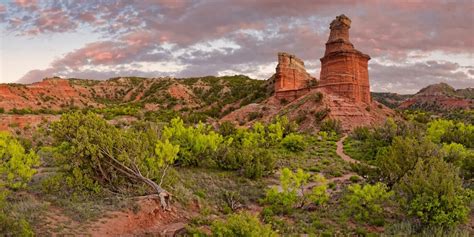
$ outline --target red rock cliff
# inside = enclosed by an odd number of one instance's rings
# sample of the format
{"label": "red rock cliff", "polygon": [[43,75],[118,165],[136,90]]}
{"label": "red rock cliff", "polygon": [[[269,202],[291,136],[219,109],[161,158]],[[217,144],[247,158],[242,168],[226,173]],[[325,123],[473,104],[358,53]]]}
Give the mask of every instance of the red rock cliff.
{"label": "red rock cliff", "polygon": [[278,53],[278,64],[276,69],[275,88],[276,97],[281,98],[298,97],[301,91],[302,90],[306,91],[309,87],[310,81],[314,79],[306,71],[303,61],[295,56],[285,53]]}
{"label": "red rock cliff", "polygon": [[321,69],[319,87],[328,89],[330,92],[347,97],[357,102],[369,103],[371,102],[368,72],[368,62],[371,58],[367,55],[362,53],[354,48],[352,44],[349,40],[349,29],[352,21],[344,15],[339,15],[330,25],[330,35],[326,47],[325,55],[321,59]]}

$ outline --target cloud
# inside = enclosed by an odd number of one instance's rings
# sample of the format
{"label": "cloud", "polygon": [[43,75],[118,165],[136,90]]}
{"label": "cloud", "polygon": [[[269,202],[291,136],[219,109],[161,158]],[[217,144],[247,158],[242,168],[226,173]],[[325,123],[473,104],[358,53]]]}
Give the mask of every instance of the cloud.
{"label": "cloud", "polygon": [[[351,40],[357,49],[372,56],[371,67],[375,76],[374,87],[381,90],[390,88],[380,83],[385,82],[398,90],[403,87],[390,82],[394,74],[413,80],[420,77],[415,72],[417,66],[439,70],[439,74],[450,72],[443,77],[465,75],[472,79],[472,72],[451,70],[452,63],[426,62],[431,51],[439,51],[447,54],[474,53],[473,29],[474,15],[474,4],[469,1],[432,1],[428,4],[422,1],[328,1],[296,0],[291,2],[275,0],[206,1],[168,0],[119,1],[100,0],[95,1],[30,1],[11,2],[6,9],[3,21],[8,31],[18,35],[36,36],[43,34],[58,34],[86,28],[103,36],[100,41],[94,42],[66,54],[51,63],[50,67],[44,70],[32,70],[19,81],[28,82],[39,80],[48,73],[66,75],[90,75],[108,77],[116,75],[116,71],[106,71],[90,70],[94,66],[112,69],[119,65],[130,64],[129,71],[120,71],[120,73],[139,73],[140,67],[133,67],[133,63],[152,62],[158,65],[167,62],[186,66],[172,75],[184,76],[217,75],[225,72],[246,73],[264,79],[271,75],[267,66],[276,63],[276,52],[289,51],[306,61],[317,62],[308,65],[309,70],[317,72],[319,66],[318,59],[323,56],[325,42],[328,36],[330,21],[342,12],[352,18]],[[405,81],[413,88],[418,88],[421,83]],[[414,60],[426,60],[422,64],[406,62]],[[423,77],[422,83],[430,83],[429,77]],[[396,72],[395,67],[405,71]],[[3,14],[0,5],[0,19]],[[160,66],[164,72],[168,69]]]}
{"label": "cloud", "polygon": [[446,61],[426,61],[413,64],[397,65],[387,65],[376,63],[370,64],[370,74],[369,74],[372,86],[372,91],[388,92],[415,93],[420,89],[430,84],[445,82],[456,88],[460,88],[473,87],[474,83],[474,77],[470,76],[466,72],[459,70],[462,68],[459,64]]}

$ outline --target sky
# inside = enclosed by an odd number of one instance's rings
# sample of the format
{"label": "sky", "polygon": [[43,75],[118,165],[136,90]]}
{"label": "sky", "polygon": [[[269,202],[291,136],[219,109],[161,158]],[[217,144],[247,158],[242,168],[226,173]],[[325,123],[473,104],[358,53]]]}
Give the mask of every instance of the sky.
{"label": "sky", "polygon": [[242,74],[258,79],[268,79],[275,71],[278,52],[289,52],[304,60],[307,69],[313,77],[319,78],[320,62],[329,34],[329,24],[337,15],[344,14],[351,19],[350,40],[358,50],[371,56],[369,63],[369,77],[372,91],[382,92],[413,93],[430,84],[445,82],[457,88],[474,87],[474,1],[436,0],[361,1],[315,0],[213,0],[206,1],[182,0],[73,0],[69,1],[53,0],[16,0],[12,1],[0,0],[0,83],[30,83],[54,76],[69,78],[105,79],[120,76],[162,77],[167,76],[182,78],[212,75],[216,76]]}

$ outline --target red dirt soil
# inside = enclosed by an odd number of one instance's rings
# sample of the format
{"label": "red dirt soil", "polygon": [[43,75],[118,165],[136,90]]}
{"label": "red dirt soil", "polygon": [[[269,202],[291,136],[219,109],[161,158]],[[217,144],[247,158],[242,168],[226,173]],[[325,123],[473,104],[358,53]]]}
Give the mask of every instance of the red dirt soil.
{"label": "red dirt soil", "polygon": [[132,236],[149,234],[163,236],[173,236],[183,230],[184,227],[189,217],[185,214],[186,212],[182,210],[177,211],[177,207],[173,207],[171,211],[164,211],[160,208],[159,199],[152,195],[151,196],[147,196],[138,201],[139,209],[136,213],[130,210],[126,211],[118,211],[110,213],[100,219],[86,232],[92,236]]}

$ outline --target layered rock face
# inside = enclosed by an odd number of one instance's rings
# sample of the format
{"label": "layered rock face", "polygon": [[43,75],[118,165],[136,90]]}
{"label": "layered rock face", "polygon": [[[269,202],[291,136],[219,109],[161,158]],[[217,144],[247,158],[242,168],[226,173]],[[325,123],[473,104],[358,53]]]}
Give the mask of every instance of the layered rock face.
{"label": "layered rock face", "polygon": [[371,58],[367,55],[362,53],[354,48],[352,44],[349,40],[349,31],[351,20],[344,15],[339,15],[330,25],[330,35],[326,47],[325,55],[321,59],[321,69],[319,87],[324,88],[331,92],[351,99],[356,102],[371,103],[368,73],[368,62]]}
{"label": "layered rock face", "polygon": [[293,55],[280,52],[282,53],[278,53],[278,64],[276,68],[275,81],[275,93],[277,98],[282,99],[282,98],[289,99],[295,99],[309,91],[310,82],[314,79],[306,71],[304,64],[302,60]]}

